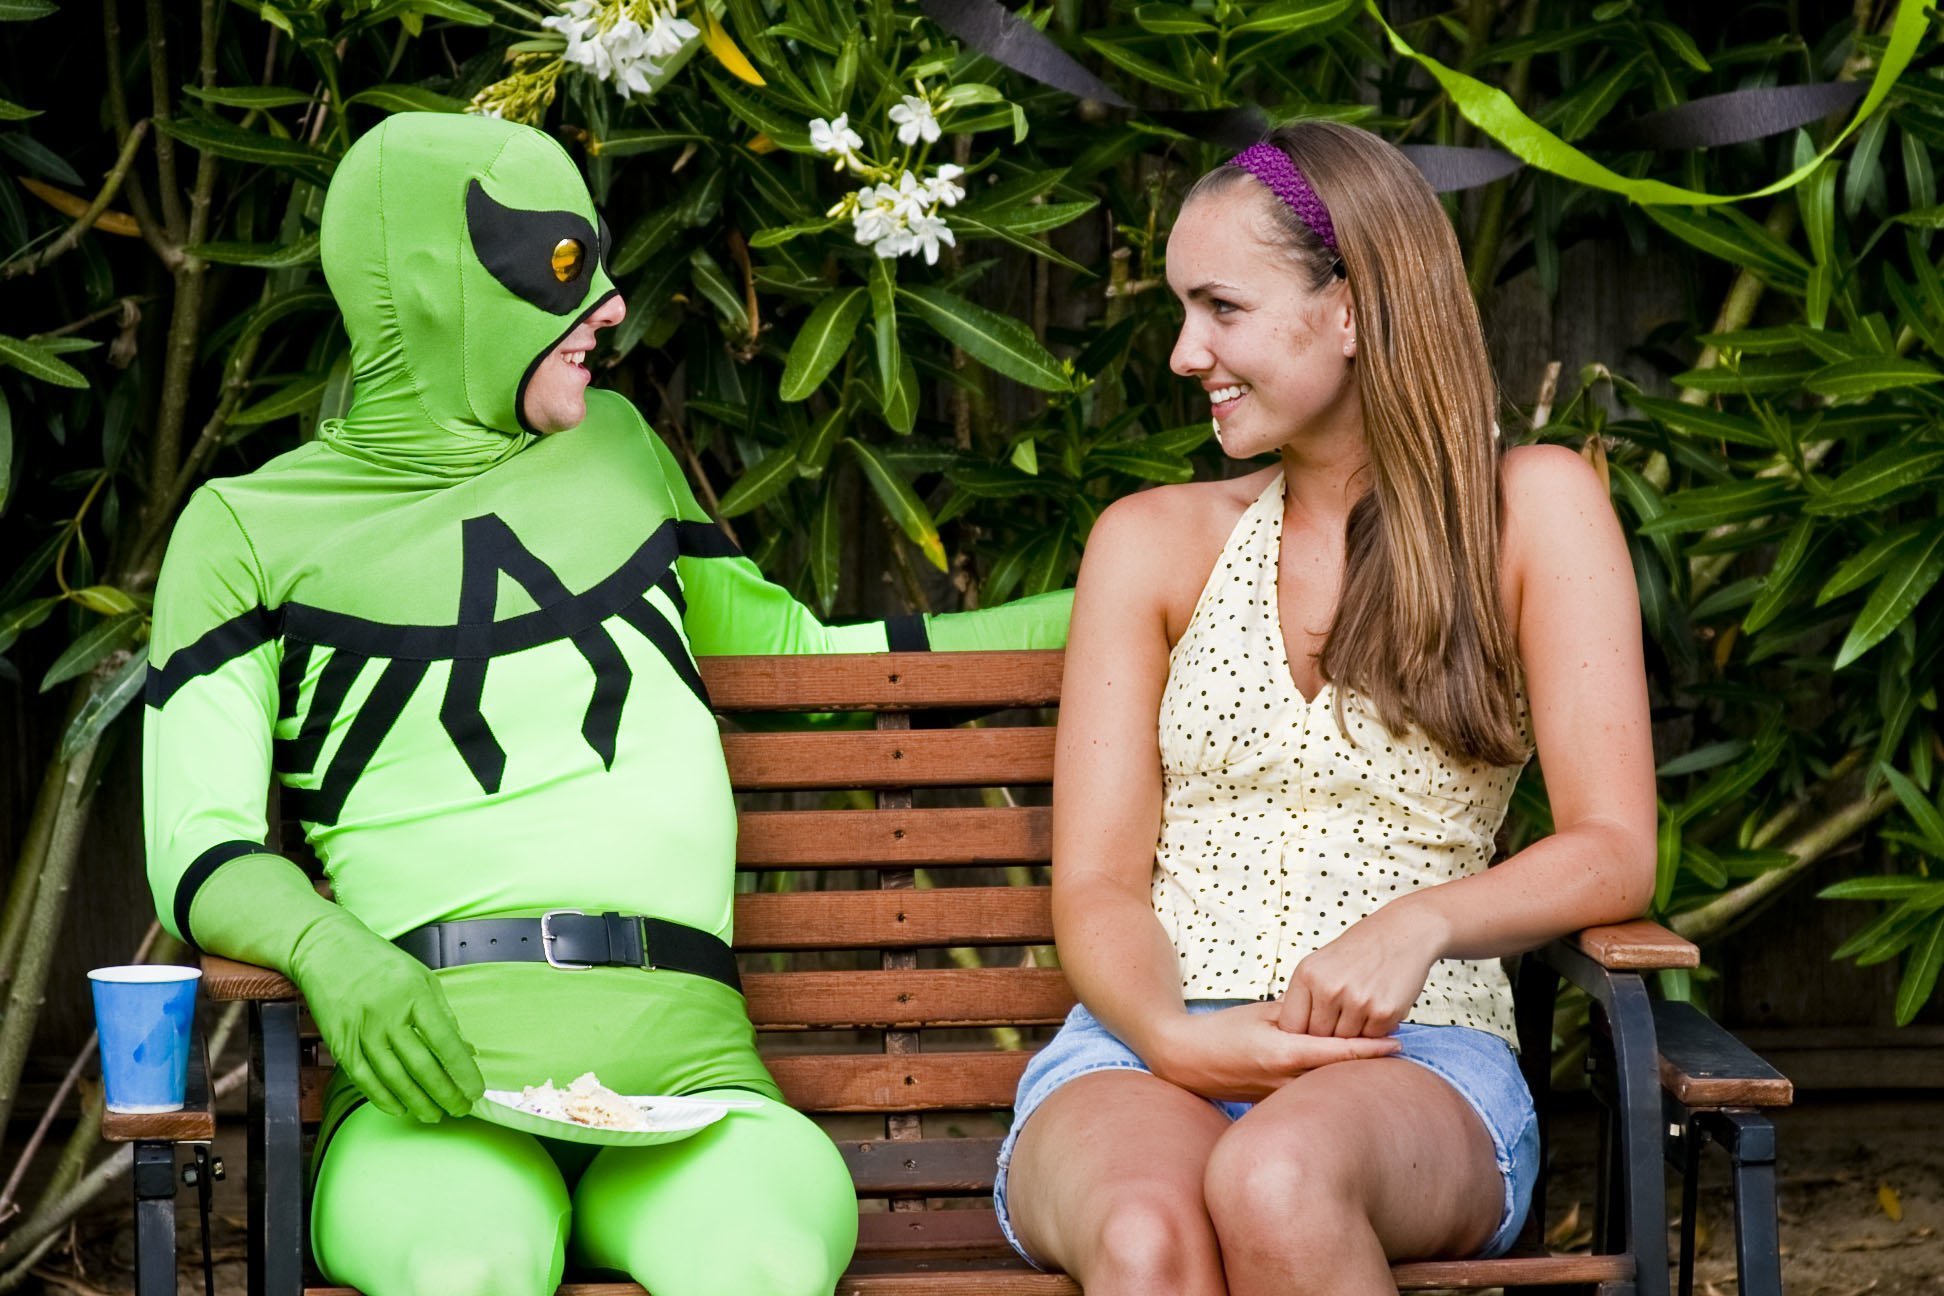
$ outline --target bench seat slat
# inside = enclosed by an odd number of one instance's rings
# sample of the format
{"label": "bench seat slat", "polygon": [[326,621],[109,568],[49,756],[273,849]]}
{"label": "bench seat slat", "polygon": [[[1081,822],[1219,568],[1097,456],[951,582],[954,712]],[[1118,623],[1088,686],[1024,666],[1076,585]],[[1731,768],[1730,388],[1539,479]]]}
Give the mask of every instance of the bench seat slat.
{"label": "bench seat slat", "polygon": [[1075,999],[1059,969],[1007,968],[754,973],[743,976],[750,1018],[760,1031],[873,1027],[913,1028],[959,1026],[1056,1024],[1064,1019]]}
{"label": "bench seat slat", "polygon": [[1000,886],[866,892],[805,892],[738,895],[735,902],[735,946],[743,950],[791,950],[1052,944],[1049,888]]}
{"label": "bench seat slat", "polygon": [[738,864],[749,869],[828,867],[940,867],[1045,863],[1050,861],[1052,811],[1046,807],[888,809],[884,810],[743,811],[738,820]]}
{"label": "bench seat slat", "polygon": [[733,786],[740,791],[901,788],[912,787],[1016,786],[1051,783],[1055,730],[1045,727],[829,733],[752,733],[723,735],[723,748]]}
{"label": "bench seat slat", "polygon": [[838,1141],[839,1146],[860,1195],[989,1193],[993,1185],[1001,1137],[940,1137],[905,1140],[876,1139]]}
{"label": "bench seat slat", "polygon": [[979,652],[972,662],[925,653],[852,654],[787,657],[701,657],[696,661],[714,708],[722,712],[779,711],[871,711],[939,707],[1036,707],[1057,705],[1063,669],[1063,654],[1056,650]]}
{"label": "bench seat slat", "polygon": [[1029,1053],[1023,1052],[947,1052],[901,1055],[788,1055],[767,1057],[764,1061],[792,1106],[811,1112],[910,1112],[944,1110],[1000,1110],[1010,1108]]}

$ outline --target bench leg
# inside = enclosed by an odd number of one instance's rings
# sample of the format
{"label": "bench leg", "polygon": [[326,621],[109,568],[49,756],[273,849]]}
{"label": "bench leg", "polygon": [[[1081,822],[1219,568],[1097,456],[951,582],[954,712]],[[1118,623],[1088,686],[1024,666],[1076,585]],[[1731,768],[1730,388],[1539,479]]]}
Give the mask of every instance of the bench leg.
{"label": "bench leg", "polygon": [[248,1289],[252,1296],[300,1296],[303,1288],[304,1229],[303,1210],[303,1165],[300,1121],[298,1004],[287,1001],[252,1003],[249,1008],[251,1053],[248,1087],[247,1171],[248,1175]]}
{"label": "bench leg", "polygon": [[176,1178],[175,1145],[171,1142],[139,1141],[133,1145],[133,1183],[135,1214],[135,1296],[175,1296],[177,1289],[177,1249],[175,1196]]}
{"label": "bench leg", "polygon": [[1772,1123],[1758,1110],[1722,1109],[1696,1113],[1695,1124],[1726,1149],[1731,1163],[1739,1288],[1745,1296],[1779,1296],[1782,1290],[1779,1255],[1778,1209],[1775,1179],[1776,1139]]}

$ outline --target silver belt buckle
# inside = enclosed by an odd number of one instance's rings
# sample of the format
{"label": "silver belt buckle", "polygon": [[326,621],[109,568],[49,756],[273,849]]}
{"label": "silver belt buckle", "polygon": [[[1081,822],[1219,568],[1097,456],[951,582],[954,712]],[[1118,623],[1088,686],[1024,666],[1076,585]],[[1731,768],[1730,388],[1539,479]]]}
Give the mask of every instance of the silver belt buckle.
{"label": "silver belt buckle", "polygon": [[585,911],[577,909],[555,909],[544,912],[540,919],[540,928],[545,962],[551,967],[562,970],[590,970],[594,965],[590,963],[564,962],[556,959],[553,952],[556,937],[549,925],[552,918],[562,915],[586,916]]}

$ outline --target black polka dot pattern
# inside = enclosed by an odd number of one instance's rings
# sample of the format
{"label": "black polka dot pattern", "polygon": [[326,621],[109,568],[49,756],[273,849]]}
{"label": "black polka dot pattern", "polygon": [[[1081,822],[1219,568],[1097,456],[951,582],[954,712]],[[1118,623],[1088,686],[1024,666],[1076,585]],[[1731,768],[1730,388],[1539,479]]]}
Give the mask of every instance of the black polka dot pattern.
{"label": "black polka dot pattern", "polygon": [[[1284,495],[1280,473],[1234,527],[1180,641],[1174,647],[1158,717],[1165,800],[1151,892],[1154,909],[1177,950],[1185,998],[1271,998],[1281,996],[1297,963],[1383,904],[1402,894],[1483,870],[1523,764],[1502,767],[1457,761],[1415,728],[1393,735],[1358,693],[1327,683],[1307,701],[1294,684],[1282,637],[1277,592]],[[1498,960],[1435,963],[1408,1020],[1425,1024],[1460,1024],[1488,1030],[1516,1046],[1511,987]],[[1519,721],[1531,751],[1529,717],[1521,691]]]}

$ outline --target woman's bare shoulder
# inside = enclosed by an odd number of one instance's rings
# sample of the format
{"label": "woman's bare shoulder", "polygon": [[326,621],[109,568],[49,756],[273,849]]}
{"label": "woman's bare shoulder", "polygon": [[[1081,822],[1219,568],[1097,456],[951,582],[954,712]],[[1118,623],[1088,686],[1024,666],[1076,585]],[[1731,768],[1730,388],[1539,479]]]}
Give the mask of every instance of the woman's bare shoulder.
{"label": "woman's bare shoulder", "polygon": [[1238,478],[1157,486],[1120,498],[1103,511],[1088,539],[1081,581],[1109,587],[1121,595],[1160,605],[1173,643],[1187,619],[1235,523],[1268,482],[1272,469]]}
{"label": "woman's bare shoulder", "polygon": [[[1609,554],[1620,531],[1608,491],[1594,467],[1578,453],[1560,444],[1514,446],[1501,459],[1502,497],[1501,559],[1511,608],[1523,608],[1523,592],[1533,580],[1542,576],[1566,577],[1598,554]],[[1624,539],[1620,539],[1620,552],[1624,555]]]}

